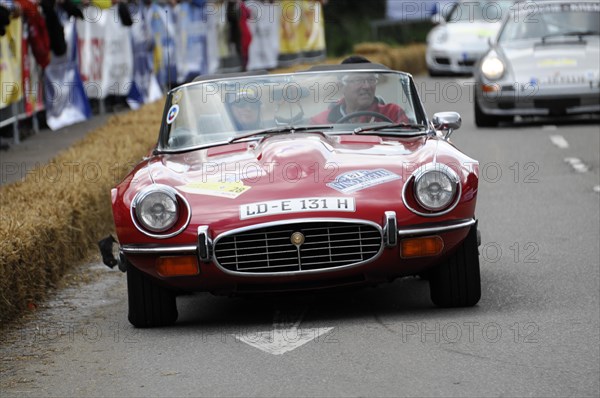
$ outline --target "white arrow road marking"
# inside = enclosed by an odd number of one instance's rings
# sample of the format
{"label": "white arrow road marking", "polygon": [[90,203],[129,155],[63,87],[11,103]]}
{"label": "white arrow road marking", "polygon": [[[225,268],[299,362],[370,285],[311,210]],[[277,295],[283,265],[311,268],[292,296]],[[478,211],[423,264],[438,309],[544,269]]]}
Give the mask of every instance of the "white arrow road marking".
{"label": "white arrow road marking", "polygon": [[241,334],[234,334],[235,338],[251,346],[273,355],[282,355],[287,352],[291,351],[331,331],[335,327],[313,328],[298,328],[307,309],[304,309],[297,319],[290,323],[290,316],[277,311],[275,313],[273,323],[273,330]]}
{"label": "white arrow road marking", "polygon": [[600,185],[597,185],[593,187],[593,191],[597,193],[600,193]]}
{"label": "white arrow road marking", "polygon": [[559,135],[554,135],[550,136],[550,139],[554,145],[555,145],[561,149],[565,149],[569,147],[569,143],[567,141],[563,136]]}
{"label": "white arrow road marking", "polygon": [[589,167],[583,163],[580,159],[571,157],[563,159],[565,162],[570,164],[576,172],[583,173],[589,171]]}

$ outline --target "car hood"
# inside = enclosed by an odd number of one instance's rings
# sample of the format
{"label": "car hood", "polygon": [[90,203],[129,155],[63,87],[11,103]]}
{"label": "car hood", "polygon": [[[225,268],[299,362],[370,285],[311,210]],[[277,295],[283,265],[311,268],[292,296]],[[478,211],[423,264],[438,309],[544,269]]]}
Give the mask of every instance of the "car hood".
{"label": "car hood", "polygon": [[588,37],[582,42],[578,42],[577,39],[545,45],[534,45],[530,42],[513,44],[502,48],[504,55],[509,64],[509,70],[512,76],[509,80],[522,84],[541,84],[546,83],[561,84],[582,84],[586,85],[598,83],[599,73],[599,41],[597,37]]}
{"label": "car hood", "polygon": [[[163,154],[150,160],[147,167],[154,182],[175,187],[187,200],[192,207],[193,221],[204,224],[218,222],[238,215],[242,204],[293,198],[336,197],[354,197],[357,204],[364,198],[364,206],[381,208],[383,202],[402,203],[401,193],[404,182],[418,166],[430,162],[438,151],[439,140],[423,136],[399,140],[370,135],[325,136],[318,134],[296,134],[281,136],[272,136],[257,142],[243,142],[180,154]],[[462,154],[450,145],[443,143],[448,151]]]}

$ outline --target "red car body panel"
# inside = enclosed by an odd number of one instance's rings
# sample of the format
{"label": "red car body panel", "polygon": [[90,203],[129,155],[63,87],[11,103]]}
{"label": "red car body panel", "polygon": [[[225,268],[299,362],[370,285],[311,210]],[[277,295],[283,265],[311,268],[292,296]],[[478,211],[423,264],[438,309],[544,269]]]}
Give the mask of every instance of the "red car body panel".
{"label": "red car body panel", "polygon": [[[231,230],[266,223],[307,218],[314,219],[345,219],[366,220],[383,227],[385,211],[395,211],[399,230],[425,226],[443,225],[448,222],[474,219],[478,184],[478,163],[438,136],[424,135],[411,138],[368,135],[326,135],[319,133],[292,133],[265,137],[258,141],[242,142],[176,154],[161,154],[152,156],[137,166],[113,191],[113,212],[120,245],[147,245],[183,246],[198,245],[198,226],[207,226],[212,239]],[[397,277],[421,273],[444,260],[465,238],[470,228],[460,228],[436,234],[443,239],[444,247],[440,256],[403,259],[398,245],[383,249],[378,256],[369,262],[355,266],[325,269],[313,272],[278,275],[249,274],[243,275],[227,272],[213,261],[201,262],[198,276],[162,277],[156,272],[156,254],[125,254],[128,261],[165,285],[181,290],[226,293],[252,291],[305,289],[353,284],[373,284],[391,280]],[[162,184],[174,187],[188,203],[192,213],[189,224],[181,233],[167,239],[157,239],[144,234],[134,225],[130,206],[137,192],[150,184]],[[434,162],[448,165],[459,176],[460,198],[455,208],[447,214],[431,217],[416,214],[405,206],[402,193],[404,186],[418,167]],[[354,198],[356,208],[354,212],[326,211],[280,214],[241,219],[241,206],[259,202],[300,198],[321,198],[344,197]],[[354,171],[386,169],[400,178],[345,194],[327,185],[343,174]],[[244,191],[226,198],[220,195],[219,188],[211,194],[191,193],[182,186],[213,187],[221,181],[230,181]]]}

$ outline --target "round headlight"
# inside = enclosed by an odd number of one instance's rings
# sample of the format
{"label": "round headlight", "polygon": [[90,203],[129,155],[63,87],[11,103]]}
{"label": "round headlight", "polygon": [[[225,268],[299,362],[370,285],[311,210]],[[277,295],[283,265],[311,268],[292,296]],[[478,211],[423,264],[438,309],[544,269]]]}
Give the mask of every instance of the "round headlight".
{"label": "round headlight", "polygon": [[504,64],[498,57],[492,56],[493,57],[488,57],[482,62],[481,69],[482,74],[488,79],[492,80],[496,80],[500,78],[504,74],[505,68]]}
{"label": "round headlight", "polygon": [[456,196],[458,182],[456,178],[450,175],[448,171],[436,170],[428,170],[416,177],[414,185],[414,191],[415,197],[419,204],[424,208],[431,211],[438,211],[442,210],[450,205]]}
{"label": "round headlight", "polygon": [[175,193],[170,190],[157,188],[153,188],[146,191],[140,192],[134,201],[133,206],[135,209],[135,214],[137,219],[143,228],[153,232],[163,232],[168,230],[175,225],[179,216],[179,212],[177,199]]}

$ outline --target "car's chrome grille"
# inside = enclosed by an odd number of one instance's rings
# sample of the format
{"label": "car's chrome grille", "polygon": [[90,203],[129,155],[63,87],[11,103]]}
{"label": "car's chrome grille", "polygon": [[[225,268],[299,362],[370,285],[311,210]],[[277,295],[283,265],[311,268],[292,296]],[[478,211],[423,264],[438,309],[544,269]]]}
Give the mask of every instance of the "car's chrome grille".
{"label": "car's chrome grille", "polygon": [[[382,239],[380,229],[371,224],[356,222],[349,223],[328,221],[329,222],[305,222],[270,226],[241,232],[217,238],[214,249],[215,260],[223,267],[232,271],[255,273],[305,271],[344,266],[368,261],[377,255],[381,249]],[[292,243],[291,236],[296,232],[300,232],[304,238],[304,242],[297,246]]]}

